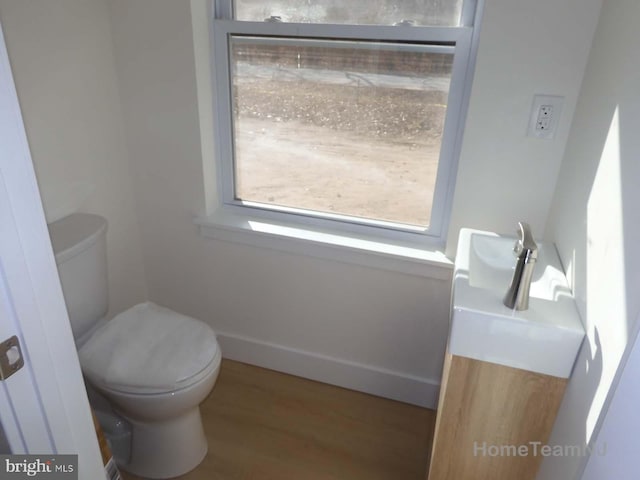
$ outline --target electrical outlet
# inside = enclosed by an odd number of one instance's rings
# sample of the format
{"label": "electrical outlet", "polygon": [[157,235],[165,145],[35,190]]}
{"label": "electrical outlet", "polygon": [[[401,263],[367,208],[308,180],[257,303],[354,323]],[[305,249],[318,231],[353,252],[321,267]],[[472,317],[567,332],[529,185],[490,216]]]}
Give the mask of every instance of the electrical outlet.
{"label": "electrical outlet", "polygon": [[539,117],[544,118],[548,118],[552,116],[553,112],[553,105],[541,105],[539,112]]}
{"label": "electrical outlet", "polygon": [[535,95],[529,123],[528,136],[547,139],[551,139],[554,137],[564,98],[559,96],[553,96]]}
{"label": "electrical outlet", "polygon": [[538,115],[535,127],[536,131],[540,134],[549,130],[552,123],[553,117],[553,105],[541,105],[538,111]]}

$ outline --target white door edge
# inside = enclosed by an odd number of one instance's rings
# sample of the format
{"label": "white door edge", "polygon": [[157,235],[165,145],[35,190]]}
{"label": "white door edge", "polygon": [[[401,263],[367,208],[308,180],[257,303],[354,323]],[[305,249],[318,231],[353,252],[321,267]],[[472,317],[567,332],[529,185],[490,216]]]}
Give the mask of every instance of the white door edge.
{"label": "white door edge", "polygon": [[[105,477],[93,423],[56,267],[7,53],[0,24],[0,198],[5,204],[0,208],[1,222],[0,259],[4,277],[5,307],[0,333],[19,335],[26,361],[25,367],[3,383],[0,393],[3,425],[13,451],[37,454],[42,453],[66,453],[79,455],[79,471],[81,479],[97,479]],[[48,446],[50,451],[34,451]],[[5,402],[9,396],[12,400],[8,406]]]}

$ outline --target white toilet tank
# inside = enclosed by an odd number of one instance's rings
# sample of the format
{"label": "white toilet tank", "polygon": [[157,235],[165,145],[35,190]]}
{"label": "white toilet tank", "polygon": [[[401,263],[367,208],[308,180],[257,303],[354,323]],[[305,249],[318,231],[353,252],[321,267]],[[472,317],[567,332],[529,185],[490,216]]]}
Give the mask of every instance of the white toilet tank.
{"label": "white toilet tank", "polygon": [[73,333],[76,340],[80,339],[91,330],[98,321],[106,315],[108,308],[108,296],[106,242],[107,221],[101,216],[83,213],[75,213],[48,225],[51,240]]}

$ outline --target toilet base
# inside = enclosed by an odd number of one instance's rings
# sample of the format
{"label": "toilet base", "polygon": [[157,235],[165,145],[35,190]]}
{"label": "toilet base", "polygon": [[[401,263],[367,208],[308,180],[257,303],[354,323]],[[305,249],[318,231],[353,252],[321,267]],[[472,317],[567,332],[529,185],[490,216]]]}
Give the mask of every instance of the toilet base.
{"label": "toilet base", "polygon": [[182,415],[171,419],[158,422],[142,422],[131,418],[121,413],[132,425],[132,431],[131,454],[129,463],[119,466],[123,469],[137,476],[154,479],[161,479],[170,478],[182,475],[196,468],[202,461],[207,453],[208,447],[202,424],[199,407],[195,407]]}

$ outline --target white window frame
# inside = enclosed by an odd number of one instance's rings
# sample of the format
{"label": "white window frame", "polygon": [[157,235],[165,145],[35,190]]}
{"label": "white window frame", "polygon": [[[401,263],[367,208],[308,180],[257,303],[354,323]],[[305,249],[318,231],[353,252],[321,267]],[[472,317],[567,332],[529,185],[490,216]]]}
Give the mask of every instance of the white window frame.
{"label": "white window frame", "polygon": [[[217,167],[220,206],[226,211],[234,215],[258,218],[329,231],[340,231],[353,235],[419,243],[430,242],[434,245],[443,245],[446,237],[453,195],[454,185],[475,56],[477,37],[474,32],[482,0],[464,0],[460,26],[443,27],[330,24],[259,22],[233,20],[233,0],[215,0],[212,33],[213,74],[215,83],[216,137],[218,150]],[[427,228],[371,219],[362,219],[350,216],[239,200],[235,198],[235,180],[230,42],[231,35],[236,35],[296,38],[360,40],[378,42],[406,42],[423,45],[424,50],[441,52],[446,48],[454,54],[446,115],[444,126],[430,221]]]}

